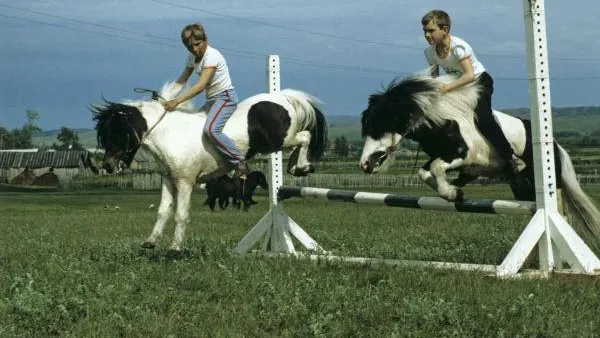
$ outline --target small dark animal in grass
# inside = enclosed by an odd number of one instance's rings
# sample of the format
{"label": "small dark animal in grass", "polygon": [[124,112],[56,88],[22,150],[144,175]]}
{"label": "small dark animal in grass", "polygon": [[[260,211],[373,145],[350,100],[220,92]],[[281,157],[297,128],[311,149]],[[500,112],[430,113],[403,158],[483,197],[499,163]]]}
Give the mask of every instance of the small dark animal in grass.
{"label": "small dark animal in grass", "polygon": [[247,211],[251,204],[258,204],[252,198],[254,192],[257,186],[259,186],[263,189],[268,190],[268,184],[265,176],[262,172],[258,171],[252,171],[246,175],[246,180],[239,178],[238,183],[242,190],[241,199],[244,205],[243,211]]}
{"label": "small dark animal in grass", "polygon": [[232,198],[232,204],[239,209],[240,205],[241,191],[235,180],[226,175],[225,175],[206,183],[207,198],[204,203],[204,205],[208,205],[211,210],[214,211],[217,199],[221,210],[225,209],[230,204],[229,199]]}
{"label": "small dark animal in grass", "polygon": [[249,209],[250,205],[257,204],[252,197],[257,186],[259,186],[264,189],[268,189],[268,184],[265,175],[259,171],[252,171],[246,175],[246,179],[237,178],[235,180],[227,176],[223,176],[206,184],[207,198],[204,204],[209,206],[213,212],[218,198],[219,207],[223,210],[230,204],[229,198],[232,198],[232,204],[239,210],[242,202],[244,206],[243,210],[246,211]]}

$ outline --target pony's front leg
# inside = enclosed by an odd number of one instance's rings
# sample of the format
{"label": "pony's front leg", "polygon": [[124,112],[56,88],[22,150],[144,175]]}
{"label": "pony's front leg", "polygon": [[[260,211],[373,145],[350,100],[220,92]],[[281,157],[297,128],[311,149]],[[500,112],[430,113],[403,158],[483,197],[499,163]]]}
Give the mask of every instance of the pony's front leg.
{"label": "pony's front leg", "polygon": [[155,225],[151,234],[145,241],[142,245],[143,248],[154,248],[157,240],[161,235],[163,231],[165,225],[170,219],[173,213],[173,205],[175,192],[175,188],[172,182],[170,177],[164,175],[162,181],[162,186],[161,201],[159,206],[156,220]]}
{"label": "pony's front leg", "polygon": [[420,180],[433,189],[433,190],[438,191],[438,185],[436,179],[432,174],[431,171],[427,170],[423,168],[420,168],[418,172],[418,176]]}
{"label": "pony's front leg", "polygon": [[449,201],[453,201],[462,200],[463,194],[462,190],[454,185],[450,184],[447,179],[447,175],[446,174],[448,170],[456,169],[462,165],[464,161],[461,157],[453,160],[449,163],[445,161],[440,158],[437,158],[431,162],[431,173],[435,178],[437,185],[437,190],[439,195]]}
{"label": "pony's front leg", "polygon": [[311,135],[309,131],[301,131],[296,134],[292,143],[298,145],[294,150],[290,156],[287,168],[288,173],[294,176],[305,176],[310,173],[314,172],[314,168],[308,159],[308,151],[311,139]]}
{"label": "pony's front leg", "polygon": [[420,169],[419,167],[418,173],[417,173],[420,180],[433,189],[433,190],[438,191],[438,186],[437,182],[435,178],[432,174],[430,170],[433,159],[429,159]]}
{"label": "pony's front leg", "polygon": [[175,218],[176,226],[173,241],[170,249],[168,255],[173,256],[179,255],[181,251],[181,245],[183,241],[186,227],[189,222],[189,211],[191,195],[193,187],[192,183],[185,180],[179,180],[177,183],[177,188],[176,205]]}

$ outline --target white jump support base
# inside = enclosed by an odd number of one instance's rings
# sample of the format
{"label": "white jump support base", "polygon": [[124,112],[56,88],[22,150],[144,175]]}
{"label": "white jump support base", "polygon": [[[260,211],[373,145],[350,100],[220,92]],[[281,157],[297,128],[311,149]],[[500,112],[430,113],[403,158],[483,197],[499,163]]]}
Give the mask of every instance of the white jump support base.
{"label": "white jump support base", "polygon": [[554,156],[552,118],[550,95],[550,80],[549,75],[544,0],[523,0],[523,7],[525,23],[529,88],[530,116],[532,124],[535,184],[537,211],[507,256],[498,268],[497,275],[504,276],[516,274],[535,245],[539,244],[540,271],[548,272],[560,269],[561,261],[566,261],[574,272],[585,274],[595,274],[600,272],[600,261],[575,232],[558,211]]}
{"label": "white jump support base", "polygon": [[[489,265],[437,262],[408,261],[307,254],[295,252],[291,237],[296,238],[306,249],[318,253],[324,253],[323,249],[283,211],[282,202],[278,201],[278,191],[283,181],[281,152],[272,155],[270,161],[271,170],[270,203],[270,210],[242,240],[234,250],[239,254],[248,253],[263,237],[263,243],[259,251],[264,253],[271,252],[276,255],[291,254],[296,257],[314,260],[324,260],[366,264],[384,264],[408,266],[425,266],[439,268],[480,271],[500,277],[508,277],[517,276],[527,258],[538,243],[540,268],[538,275],[547,276],[553,272],[594,275],[600,274],[600,260],[574,231],[558,211],[553,142],[552,122],[544,5],[544,0],[523,0],[524,17],[526,31],[530,111],[532,126],[536,200],[535,213],[516,242],[500,265]],[[269,91],[279,91],[279,65],[277,56],[268,56]],[[568,270],[563,269],[563,261],[570,265]]]}
{"label": "white jump support base", "polygon": [[[261,251],[267,251],[291,253],[296,253],[292,239],[294,238],[305,247],[305,249],[317,252],[324,252],[314,239],[313,239],[295,222],[283,211],[283,206],[279,203],[277,195],[279,187],[283,184],[283,169],[282,152],[280,151],[275,153],[271,154],[269,161],[270,173],[269,198],[270,202],[270,208],[266,215],[261,219],[239,243],[234,250],[236,253],[245,254],[254,247],[262,239]],[[269,55],[267,59],[267,85],[270,93],[280,92],[280,70],[279,57],[276,55]]]}

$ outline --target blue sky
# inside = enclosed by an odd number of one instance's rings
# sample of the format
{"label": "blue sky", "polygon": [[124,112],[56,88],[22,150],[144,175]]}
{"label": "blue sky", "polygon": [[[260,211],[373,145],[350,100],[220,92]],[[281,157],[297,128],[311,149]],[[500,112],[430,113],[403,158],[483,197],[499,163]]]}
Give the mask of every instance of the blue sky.
{"label": "blue sky", "polygon": [[[0,119],[0,127],[17,128],[25,124],[25,110],[36,110],[40,116],[39,124],[44,129],[93,127],[88,105],[101,102],[102,97],[117,100],[140,97],[131,90],[135,87],[160,88],[165,81],[174,80],[183,68],[186,52],[179,40],[180,29],[190,22],[202,22],[207,30],[210,43],[226,56],[234,84],[241,99],[266,90],[265,55],[280,54],[283,87],[296,88],[313,94],[324,102],[326,114],[358,116],[366,105],[368,96],[396,77],[421,70],[425,67],[423,53],[426,43],[422,36],[420,17],[429,9],[438,8],[446,10],[453,19],[452,33],[470,42],[478,57],[495,79],[494,107],[498,109],[528,106],[522,1],[458,0],[454,1],[342,0],[266,1],[258,0],[207,1],[175,0],[110,0],[12,1],[0,0]],[[596,0],[546,1],[546,12],[549,42],[552,105],[557,107],[600,105],[600,26],[597,22],[600,8]]]}

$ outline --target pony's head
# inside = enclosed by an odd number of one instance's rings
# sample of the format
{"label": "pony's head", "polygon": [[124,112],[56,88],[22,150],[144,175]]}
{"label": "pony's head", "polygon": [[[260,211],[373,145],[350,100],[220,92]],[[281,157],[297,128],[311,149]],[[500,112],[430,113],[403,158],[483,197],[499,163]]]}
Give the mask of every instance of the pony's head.
{"label": "pony's head", "polygon": [[138,107],[132,105],[116,103],[107,101],[102,105],[92,105],[90,108],[94,115],[93,119],[96,123],[98,145],[105,150],[103,162],[103,167],[107,172],[112,173],[115,169],[120,170],[124,166],[130,165],[141,143],[141,139],[148,129],[147,121],[142,115]]}
{"label": "pony's head", "polygon": [[[362,113],[361,121],[362,127],[362,136],[365,140],[360,162],[360,169],[366,173],[374,173],[387,169],[393,161],[397,147],[401,140],[416,127],[427,121],[423,118],[421,103],[429,97],[422,93],[435,93],[437,89],[434,82],[424,81],[422,74],[399,81],[395,79],[384,91],[373,94],[369,97],[367,108]],[[417,93],[422,95],[415,95]]]}
{"label": "pony's head", "polygon": [[454,76],[443,76],[434,78],[422,72],[399,81],[394,79],[384,91],[370,96],[367,109],[362,113],[362,136],[366,140],[360,162],[360,168],[367,173],[374,173],[384,169],[391,164],[397,145],[402,139],[413,137],[415,133],[438,128],[445,125],[450,121],[454,121],[460,124],[473,121],[473,110],[477,102],[479,87],[476,82],[462,87],[449,93],[441,94],[440,87],[454,80]]}
{"label": "pony's head", "polygon": [[[137,92],[152,94],[152,100],[127,100],[122,103],[116,103],[105,100],[105,105],[93,105],[89,108],[93,114],[93,119],[96,123],[97,138],[99,146],[104,149],[105,153],[102,166],[110,173],[130,165],[143,140],[144,135],[152,130],[160,121],[166,113],[162,103],[175,97],[184,87],[174,82],[166,82],[160,92],[143,89],[136,89]],[[188,112],[194,112],[193,102],[189,100],[178,106],[177,110]],[[149,131],[148,118],[152,124]]]}

